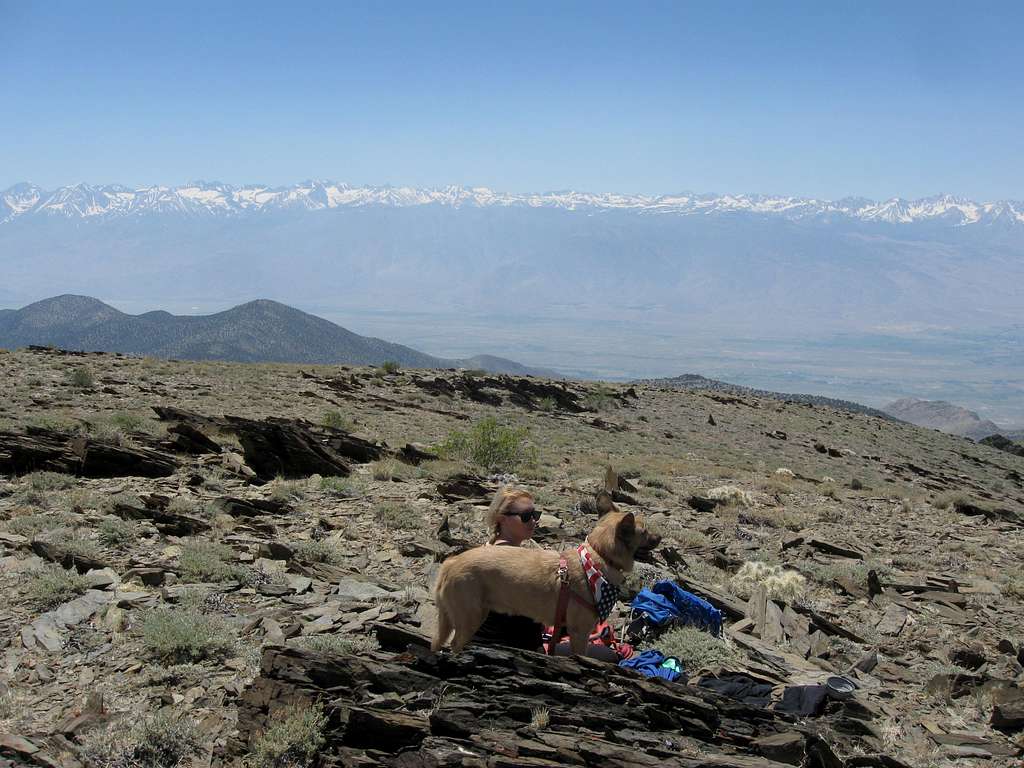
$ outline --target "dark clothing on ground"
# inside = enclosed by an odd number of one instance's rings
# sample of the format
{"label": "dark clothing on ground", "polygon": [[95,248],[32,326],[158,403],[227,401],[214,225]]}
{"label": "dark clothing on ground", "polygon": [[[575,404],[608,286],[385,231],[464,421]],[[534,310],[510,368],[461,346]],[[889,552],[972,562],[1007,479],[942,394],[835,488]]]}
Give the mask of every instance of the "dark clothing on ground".
{"label": "dark clothing on ground", "polygon": [[544,629],[542,625],[526,617],[490,612],[487,617],[473,638],[472,642],[487,645],[502,645],[532,651],[540,650],[543,641],[542,634]]}

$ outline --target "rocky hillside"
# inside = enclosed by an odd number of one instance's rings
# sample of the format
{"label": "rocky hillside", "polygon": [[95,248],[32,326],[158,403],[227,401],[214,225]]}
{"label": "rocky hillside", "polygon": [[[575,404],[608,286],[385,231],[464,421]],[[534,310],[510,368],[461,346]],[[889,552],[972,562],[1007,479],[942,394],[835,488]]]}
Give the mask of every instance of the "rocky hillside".
{"label": "rocky hillside", "polygon": [[991,421],[982,419],[977,413],[945,401],[938,400],[934,401],[906,398],[887,404],[883,410],[891,416],[916,425],[978,440],[1000,432],[1000,428]]}
{"label": "rocky hillside", "polygon": [[271,300],[255,300],[212,315],[176,316],[160,310],[138,315],[129,315],[88,296],[63,295],[37,302],[17,310],[0,310],[0,347],[14,348],[37,345],[76,350],[101,351],[193,360],[222,360],[240,362],[342,363],[358,365],[378,365],[388,361],[419,368],[454,367],[477,368],[500,373],[545,373],[499,357],[483,355],[461,361],[438,358],[398,344],[359,335],[326,320]]}
{"label": "rocky hillside", "polygon": [[696,374],[684,374],[674,377],[638,380],[648,386],[694,391],[698,390],[731,393],[764,399],[772,399],[787,402],[811,405],[826,406],[833,409],[868,415],[884,419],[893,418],[885,412],[855,402],[807,394],[781,393],[747,387],[709,378]]}
{"label": "rocky hillside", "polygon": [[[171,361],[41,350],[0,353],[5,393],[0,406],[0,765],[79,766],[566,766],[1018,766],[1024,745],[1024,579],[1024,459],[962,438],[853,412],[733,393],[579,383],[455,372]],[[514,473],[544,512],[536,539],[541,547],[573,547],[595,523],[594,492],[602,487],[664,536],[661,547],[626,582],[626,597],[658,578],[671,579],[720,608],[726,619],[722,638],[687,627],[633,642],[677,655],[686,675],[673,683],[593,660],[472,646],[457,657],[424,648],[434,620],[429,587],[442,559],[484,539],[482,519],[498,473]],[[826,694],[830,676],[852,682],[852,692]],[[611,620],[621,635],[629,607],[620,603]]]}

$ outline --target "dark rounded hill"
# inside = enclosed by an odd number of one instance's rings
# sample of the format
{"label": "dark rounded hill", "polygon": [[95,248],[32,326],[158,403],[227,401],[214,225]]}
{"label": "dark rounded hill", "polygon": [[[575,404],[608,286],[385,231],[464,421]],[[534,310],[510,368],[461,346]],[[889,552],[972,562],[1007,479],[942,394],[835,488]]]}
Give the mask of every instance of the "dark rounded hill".
{"label": "dark rounded hill", "polygon": [[[370,337],[361,336],[331,322],[269,299],[255,300],[212,315],[178,316],[161,310],[137,315],[123,313],[91,297],[66,294],[37,302],[18,310],[0,310],[0,347],[13,348],[35,345],[49,345],[72,350],[104,351],[182,359],[251,362],[335,363],[373,365],[392,360],[406,367],[436,368],[463,365],[463,361],[441,359],[405,346]],[[532,370],[511,361],[484,355],[478,367],[527,373]]]}

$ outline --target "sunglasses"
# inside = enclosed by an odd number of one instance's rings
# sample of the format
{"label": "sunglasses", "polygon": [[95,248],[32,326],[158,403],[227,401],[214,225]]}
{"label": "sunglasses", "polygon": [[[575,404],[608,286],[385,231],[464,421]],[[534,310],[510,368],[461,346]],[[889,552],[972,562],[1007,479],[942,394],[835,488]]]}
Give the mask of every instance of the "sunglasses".
{"label": "sunglasses", "polygon": [[516,512],[507,512],[503,513],[504,516],[519,517],[522,522],[526,524],[533,520],[534,522],[539,521],[541,514],[538,510],[534,509],[530,511],[518,513]]}

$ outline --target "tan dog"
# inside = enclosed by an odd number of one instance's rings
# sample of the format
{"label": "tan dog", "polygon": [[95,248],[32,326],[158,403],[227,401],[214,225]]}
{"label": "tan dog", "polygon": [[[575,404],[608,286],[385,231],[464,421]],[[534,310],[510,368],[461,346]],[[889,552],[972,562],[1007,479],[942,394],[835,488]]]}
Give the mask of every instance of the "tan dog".
{"label": "tan dog", "polygon": [[[445,560],[438,575],[435,592],[438,615],[437,628],[431,647],[436,653],[453,633],[451,650],[458,653],[467,645],[491,611],[528,617],[548,627],[554,623],[560,588],[558,573],[560,558],[559,552],[515,547],[483,546],[465,552]],[[602,516],[586,541],[593,562],[609,582],[619,587],[624,573],[632,570],[637,550],[648,550],[660,543],[660,537],[648,532],[632,513],[616,510],[608,493],[603,492],[598,498],[598,510]],[[573,654],[583,655],[598,616],[579,556],[574,549],[563,553],[568,565],[568,582],[575,597],[569,600],[565,621]]]}

